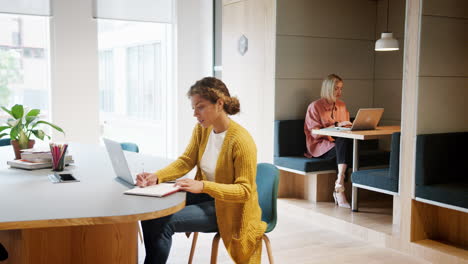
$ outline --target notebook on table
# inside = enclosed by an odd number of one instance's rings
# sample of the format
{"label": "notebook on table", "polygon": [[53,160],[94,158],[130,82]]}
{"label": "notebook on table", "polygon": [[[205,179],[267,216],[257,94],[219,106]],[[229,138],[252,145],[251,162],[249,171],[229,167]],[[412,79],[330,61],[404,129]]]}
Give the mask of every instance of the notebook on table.
{"label": "notebook on table", "polygon": [[116,180],[117,180],[131,189],[124,192],[124,194],[147,196],[158,197],[163,197],[179,191],[179,187],[174,187],[174,182],[169,183],[163,183],[142,188],[140,187],[136,187],[136,177],[137,173],[132,173],[129,168],[128,164],[123,151],[119,142],[114,141],[104,138],[103,140],[110,158],[115,174],[117,175]]}
{"label": "notebook on table", "polygon": [[135,195],[146,196],[159,197],[163,197],[174,193],[178,191],[179,191],[179,187],[174,187],[174,183],[161,183],[159,184],[150,186],[142,188],[138,187],[125,191],[124,194]]}

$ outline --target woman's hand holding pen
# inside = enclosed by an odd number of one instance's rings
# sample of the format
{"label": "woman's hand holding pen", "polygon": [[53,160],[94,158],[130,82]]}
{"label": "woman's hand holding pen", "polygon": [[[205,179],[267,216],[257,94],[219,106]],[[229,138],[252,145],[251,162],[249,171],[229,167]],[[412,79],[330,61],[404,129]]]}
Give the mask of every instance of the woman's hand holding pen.
{"label": "woman's hand holding pen", "polygon": [[136,185],[140,187],[144,187],[158,184],[158,179],[155,173],[141,172],[143,173],[139,173],[136,178]]}
{"label": "woman's hand holding pen", "polygon": [[204,185],[202,181],[195,180],[186,178],[184,178],[176,181],[175,186],[179,186],[180,188],[180,190],[186,191],[192,193],[201,193],[203,190]]}

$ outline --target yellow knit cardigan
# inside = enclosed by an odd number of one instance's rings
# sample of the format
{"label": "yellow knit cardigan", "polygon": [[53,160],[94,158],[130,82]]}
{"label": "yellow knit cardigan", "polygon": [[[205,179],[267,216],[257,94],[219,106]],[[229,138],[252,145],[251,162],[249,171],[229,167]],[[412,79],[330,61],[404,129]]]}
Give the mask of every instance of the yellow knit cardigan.
{"label": "yellow knit cardigan", "polygon": [[233,260],[237,263],[260,263],[259,256],[253,258],[252,254],[261,252],[261,238],[266,229],[266,223],[261,221],[261,210],[259,206],[256,182],[256,146],[248,131],[231,119],[220,151],[215,172],[215,182],[207,181],[200,168],[200,162],[213,127],[205,128],[198,124],[194,128],[191,140],[183,154],[175,161],[165,168],[156,172],[160,183],[176,179],[184,175],[197,165],[196,180],[202,180],[204,184],[203,192],[208,194],[214,198],[218,228],[226,248]]}

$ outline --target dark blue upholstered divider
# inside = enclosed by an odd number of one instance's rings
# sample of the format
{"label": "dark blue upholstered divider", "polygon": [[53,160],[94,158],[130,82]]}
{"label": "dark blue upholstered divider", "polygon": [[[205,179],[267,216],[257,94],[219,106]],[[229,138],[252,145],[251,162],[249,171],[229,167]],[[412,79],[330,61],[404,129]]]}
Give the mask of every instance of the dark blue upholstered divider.
{"label": "dark blue upholstered divider", "polygon": [[466,163],[468,160],[468,132],[455,132],[457,133],[426,134],[417,136],[416,147],[416,187],[415,189],[416,197],[456,206],[468,208],[468,179],[466,169]]}
{"label": "dark blue upholstered divider", "polygon": [[10,138],[3,138],[1,139],[0,140],[0,147],[3,146],[11,145],[11,141]]}
{"label": "dark blue upholstered divider", "polygon": [[304,129],[304,119],[298,120],[276,120],[275,123],[274,143],[275,141],[274,150],[274,157],[295,156],[303,156],[306,151],[306,145]]}
{"label": "dark blue upholstered divider", "polygon": [[372,187],[393,192],[398,192],[399,178],[399,164],[400,144],[400,140],[401,132],[396,132],[398,133],[393,133],[392,137],[390,159],[390,164],[389,168],[379,169],[363,170],[357,171],[352,173],[352,182],[354,183]]}

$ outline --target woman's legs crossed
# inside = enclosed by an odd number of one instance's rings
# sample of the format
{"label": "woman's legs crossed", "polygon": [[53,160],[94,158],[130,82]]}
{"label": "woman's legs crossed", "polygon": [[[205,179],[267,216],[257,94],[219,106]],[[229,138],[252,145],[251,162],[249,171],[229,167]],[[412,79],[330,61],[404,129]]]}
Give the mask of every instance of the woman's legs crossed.
{"label": "woman's legs crossed", "polygon": [[352,142],[350,139],[342,138],[335,138],[335,147],[336,157],[338,169],[337,182],[341,184],[344,184],[344,182],[346,170],[351,159],[351,146]]}
{"label": "woman's legs crossed", "polygon": [[349,139],[343,138],[335,138],[335,147],[326,153],[321,156],[321,158],[328,158],[326,159],[336,158],[338,170],[337,179],[335,183],[335,190],[334,197],[339,206],[345,207],[349,207],[349,204],[344,193],[344,182],[346,174],[346,170],[351,159],[351,147],[352,141]]}
{"label": "woman's legs crossed", "polygon": [[172,242],[172,235],[177,232],[213,232],[217,230],[217,226],[215,208],[213,199],[205,194],[196,194],[187,193],[187,204],[185,208],[174,214],[161,218],[143,221],[141,222],[143,230],[146,253],[145,264],[166,263],[170,250]]}

